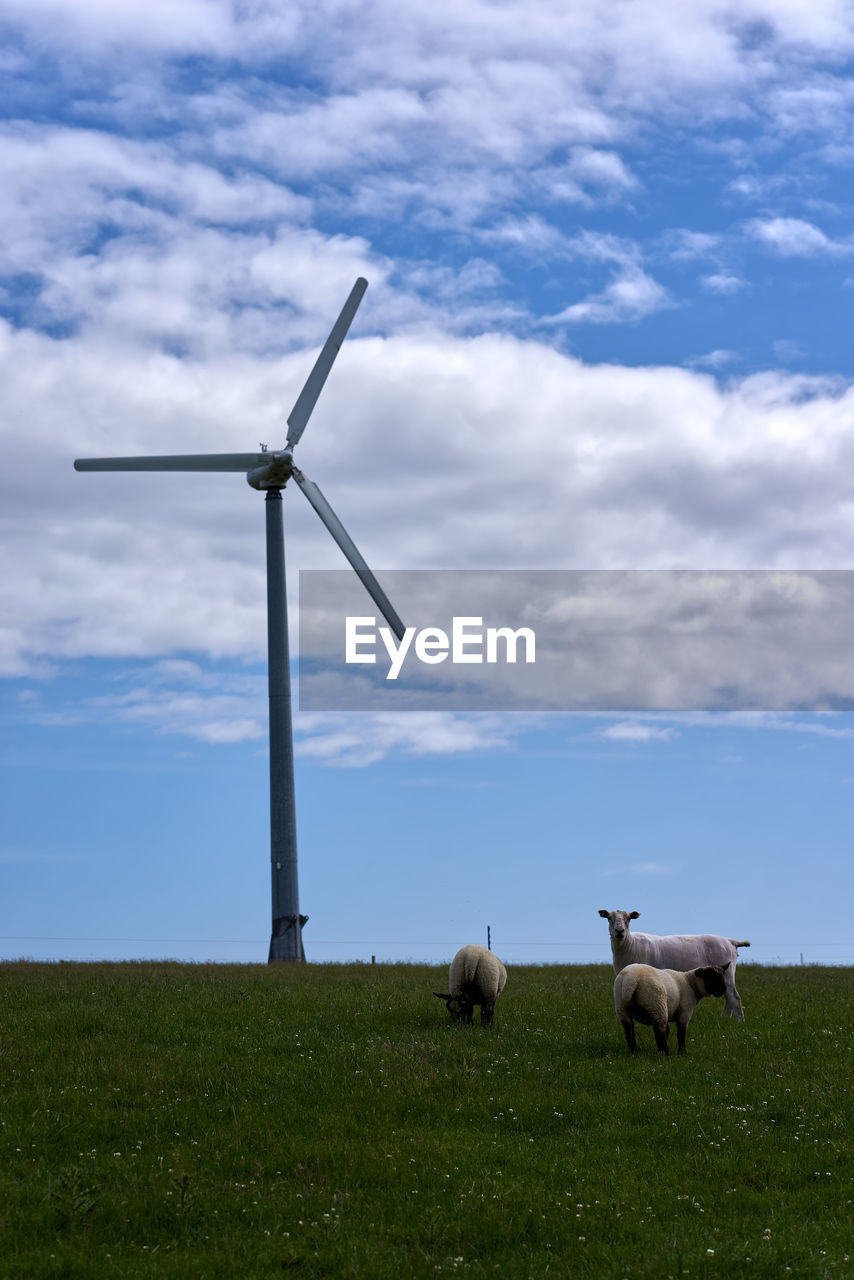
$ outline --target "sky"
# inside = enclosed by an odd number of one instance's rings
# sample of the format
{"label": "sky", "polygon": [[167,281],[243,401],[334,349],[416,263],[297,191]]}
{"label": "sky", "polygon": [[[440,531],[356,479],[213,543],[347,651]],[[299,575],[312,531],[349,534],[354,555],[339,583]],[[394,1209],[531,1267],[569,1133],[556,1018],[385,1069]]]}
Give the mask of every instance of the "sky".
{"label": "sky", "polygon": [[[261,498],[240,475],[75,474],[74,457],[240,451],[283,445],[288,413],[356,277],[370,285],[298,449],[298,465],[319,484],[376,574],[418,570],[844,570],[854,567],[854,185],[854,6],[840,0],[580,0],[576,2],[303,0],[6,0],[0,20],[0,433],[0,958],[266,961],[270,930],[264,525]],[[447,960],[463,943],[488,940],[507,963],[607,961],[609,939],[598,909],[635,908],[648,932],[716,932],[751,940],[750,962],[854,963],[850,811],[854,797],[854,713],[839,708],[702,708],[628,711],[297,711],[295,733],[300,895],[309,960]],[[325,529],[292,483],[283,493],[292,622],[300,572],[347,568]],[[801,628],[804,673],[823,639],[821,614]]]}

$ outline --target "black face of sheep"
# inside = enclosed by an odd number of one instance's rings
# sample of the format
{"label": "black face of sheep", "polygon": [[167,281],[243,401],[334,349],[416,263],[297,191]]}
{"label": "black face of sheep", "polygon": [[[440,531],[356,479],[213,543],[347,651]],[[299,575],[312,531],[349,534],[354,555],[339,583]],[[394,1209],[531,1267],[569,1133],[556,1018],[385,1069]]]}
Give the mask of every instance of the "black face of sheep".
{"label": "black face of sheep", "polygon": [[474,1004],[461,995],[452,995],[448,993],[442,993],[434,992],[433,994],[446,1002],[446,1006],[450,1015],[455,1022],[472,1024]]}
{"label": "black face of sheep", "polygon": [[696,976],[701,979],[704,985],[707,996],[716,997],[721,997],[725,995],[726,991],[725,970],[730,966],[711,966],[695,969]]}

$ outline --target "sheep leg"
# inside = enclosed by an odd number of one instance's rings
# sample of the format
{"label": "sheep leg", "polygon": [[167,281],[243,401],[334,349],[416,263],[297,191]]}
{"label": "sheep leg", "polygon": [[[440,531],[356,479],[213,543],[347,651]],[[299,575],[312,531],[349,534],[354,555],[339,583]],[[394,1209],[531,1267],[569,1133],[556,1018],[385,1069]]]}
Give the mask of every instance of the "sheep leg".
{"label": "sheep leg", "polygon": [[494,1012],[494,1002],[490,1003],[484,1002],[481,1006],[481,1025],[492,1025]]}
{"label": "sheep leg", "polygon": [[739,1021],[744,1021],[744,1016],[743,1009],[740,997],[735,986],[734,975],[731,970],[727,972],[726,980],[725,1001],[723,1012],[723,1016],[730,1016]]}
{"label": "sheep leg", "polygon": [[686,1042],[687,1022],[684,1023],[680,1021],[677,1024],[677,1033],[678,1053],[682,1054],[686,1052]]}
{"label": "sheep leg", "polygon": [[633,1020],[629,1017],[625,1017],[620,1019],[628,1046],[631,1053],[637,1053],[637,1046],[635,1028]]}
{"label": "sheep leg", "polygon": [[653,1028],[657,1046],[660,1052],[670,1056],[670,1048],[668,1036],[669,1028],[669,1023],[666,1021],[655,1023]]}

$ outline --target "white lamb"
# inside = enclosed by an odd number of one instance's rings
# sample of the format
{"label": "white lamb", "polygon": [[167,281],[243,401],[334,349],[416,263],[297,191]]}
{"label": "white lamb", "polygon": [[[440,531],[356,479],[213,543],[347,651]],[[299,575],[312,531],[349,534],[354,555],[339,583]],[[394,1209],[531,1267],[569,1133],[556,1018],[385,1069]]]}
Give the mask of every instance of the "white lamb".
{"label": "white lamb", "polygon": [[744,1017],[741,1000],[735,985],[735,973],[739,947],[750,947],[750,942],[710,934],[696,935],[656,935],[630,931],[630,921],[639,917],[639,911],[609,910],[599,909],[599,915],[608,920],[615,975],[632,963],[646,964],[660,969],[669,968],[683,972],[701,966],[726,966],[726,1000],[723,1012],[741,1021]]}
{"label": "white lamb", "polygon": [[492,1024],[495,1003],[506,983],[507,976],[505,967],[494,953],[479,944],[470,944],[461,948],[454,957],[449,968],[449,993],[433,993],[439,998],[445,1000],[449,1012],[454,1020],[472,1024],[474,1005],[481,1005],[481,1025]]}
{"label": "white lamb", "polygon": [[669,1056],[669,1022],[677,1022],[678,1053],[685,1052],[686,1030],[698,1001],[707,996],[723,996],[726,988],[725,966],[706,966],[687,971],[655,968],[644,964],[633,963],[617,973],[614,986],[614,1003],[617,1016],[623,1028],[628,1046],[632,1053],[637,1051],[634,1021],[653,1027],[657,1048]]}

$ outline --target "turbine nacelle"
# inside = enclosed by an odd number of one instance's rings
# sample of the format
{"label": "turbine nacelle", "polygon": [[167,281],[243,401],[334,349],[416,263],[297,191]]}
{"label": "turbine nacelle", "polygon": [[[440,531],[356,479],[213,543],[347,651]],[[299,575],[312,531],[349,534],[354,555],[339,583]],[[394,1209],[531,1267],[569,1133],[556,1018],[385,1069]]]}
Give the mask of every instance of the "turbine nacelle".
{"label": "turbine nacelle", "polygon": [[275,488],[283,488],[293,473],[293,456],[290,449],[268,453],[265,452],[265,465],[249,470],[246,477],[249,485],[257,490],[267,490]]}

